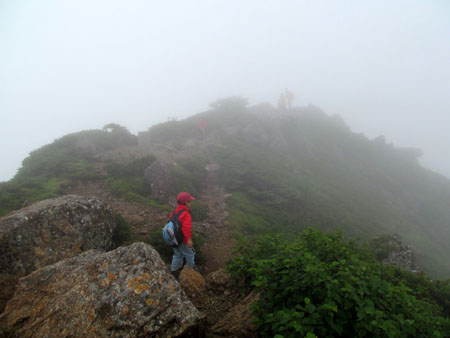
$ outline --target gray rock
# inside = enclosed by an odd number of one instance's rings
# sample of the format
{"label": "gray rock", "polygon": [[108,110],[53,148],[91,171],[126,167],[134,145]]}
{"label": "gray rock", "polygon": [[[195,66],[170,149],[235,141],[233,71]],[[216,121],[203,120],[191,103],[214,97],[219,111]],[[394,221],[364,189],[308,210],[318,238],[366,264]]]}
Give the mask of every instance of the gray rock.
{"label": "gray rock", "polygon": [[64,260],[36,271],[25,277],[20,279],[15,295],[8,303],[2,318],[3,325],[10,329],[16,326],[15,336],[22,337],[172,337],[194,332],[197,327],[200,313],[187,297],[165,266],[158,253],[146,243],[135,243],[106,253],[91,250],[83,253],[76,257]]}
{"label": "gray rock", "polygon": [[150,183],[152,192],[152,197],[161,202],[167,202],[169,198],[172,193],[172,186],[170,183],[169,171],[169,167],[163,163],[159,161],[154,161],[145,171],[145,176],[146,180]]}
{"label": "gray rock", "polygon": [[75,256],[83,251],[91,249],[104,250],[113,249],[112,234],[116,224],[115,216],[109,207],[98,199],[73,195],[68,195],[61,197],[42,201],[14,212],[0,219],[0,312],[4,309],[6,302],[13,294],[15,285],[18,279],[40,268],[66,258]]}

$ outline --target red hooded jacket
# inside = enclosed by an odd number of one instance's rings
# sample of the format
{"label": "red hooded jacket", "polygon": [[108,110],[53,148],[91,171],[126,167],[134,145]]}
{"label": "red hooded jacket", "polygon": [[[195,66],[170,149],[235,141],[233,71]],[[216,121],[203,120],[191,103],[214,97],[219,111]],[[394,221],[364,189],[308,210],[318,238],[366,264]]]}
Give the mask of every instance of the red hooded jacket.
{"label": "red hooded jacket", "polygon": [[[184,205],[178,204],[175,210],[176,215],[177,214],[183,209],[187,210],[184,212],[179,216],[179,220],[182,226],[182,230],[184,237],[184,238],[183,242],[187,244],[189,239],[192,237],[191,230],[192,232],[192,222],[191,211],[188,207]],[[173,212],[170,213],[169,220],[172,216]]]}

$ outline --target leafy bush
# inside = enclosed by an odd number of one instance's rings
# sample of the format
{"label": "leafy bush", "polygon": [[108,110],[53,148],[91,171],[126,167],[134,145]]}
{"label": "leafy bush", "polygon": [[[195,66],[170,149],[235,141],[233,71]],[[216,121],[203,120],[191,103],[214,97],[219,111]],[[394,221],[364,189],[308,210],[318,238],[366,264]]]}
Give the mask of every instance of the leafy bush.
{"label": "leafy bush", "polygon": [[106,164],[105,168],[110,176],[114,178],[128,177],[133,176],[143,177],[145,169],[147,168],[155,161],[155,157],[150,155],[140,158],[135,159],[127,163],[123,163],[113,162]]}
{"label": "leafy bush", "polygon": [[[56,140],[52,143],[31,152],[29,156],[23,160],[22,165],[15,177],[11,180],[0,184],[0,216],[8,213],[23,206],[25,201],[29,203],[44,199],[56,197],[61,193],[63,187],[76,180],[97,180],[104,176],[94,168],[95,157],[98,152],[113,149],[118,146],[136,144],[137,138],[131,134],[127,133],[126,129],[121,129],[116,125],[112,132],[97,130],[90,130],[68,135]],[[146,157],[142,161],[147,161]]]}
{"label": "leafy bush", "polygon": [[190,207],[190,208],[192,212],[192,220],[195,222],[200,222],[205,220],[208,216],[208,206],[205,204],[197,200],[191,202]]}
{"label": "leafy bush", "polygon": [[205,183],[206,172],[205,167],[207,163],[207,158],[196,157],[194,158],[189,158],[179,161],[177,165],[170,168],[170,180],[176,192],[186,191],[195,197],[200,192]]}
{"label": "leafy bush", "polygon": [[370,241],[369,244],[370,247],[373,251],[377,260],[381,262],[389,257],[389,255],[397,248],[392,244],[391,243],[391,235],[385,234],[381,234],[383,235],[378,236]]}
{"label": "leafy bush", "polygon": [[125,242],[131,239],[131,228],[130,226],[120,214],[116,214],[116,226],[113,231],[113,234],[112,239],[115,246],[115,247],[119,247],[121,245]]}
{"label": "leafy bush", "polygon": [[421,291],[421,295],[406,285],[404,277],[399,273],[394,279],[392,273],[396,268],[386,267],[376,261],[370,251],[359,246],[357,242],[344,240],[341,234],[325,234],[317,230],[310,229],[302,233],[295,241],[287,243],[278,237],[266,237],[253,245],[243,242],[238,247],[228,267],[233,279],[242,286],[251,289],[260,294],[260,299],[252,306],[257,327],[261,336],[296,337],[302,336],[335,337],[374,336],[379,337],[439,337],[446,336],[450,329],[450,322],[436,302]]}
{"label": "leafy bush", "polygon": [[135,202],[155,207],[159,207],[165,210],[167,208],[152,200],[151,195],[151,185],[145,178],[144,173],[145,169],[155,160],[154,156],[148,156],[136,159],[127,163],[120,163],[116,162],[108,163],[105,167],[109,175],[108,184],[112,193],[117,196],[121,197],[128,201]]}
{"label": "leafy bush", "polygon": [[62,188],[70,182],[70,180],[61,178],[49,178],[37,176],[36,177],[16,179],[6,182],[0,184],[0,216],[4,215],[8,213],[37,201],[49,198],[53,198],[59,196]]}

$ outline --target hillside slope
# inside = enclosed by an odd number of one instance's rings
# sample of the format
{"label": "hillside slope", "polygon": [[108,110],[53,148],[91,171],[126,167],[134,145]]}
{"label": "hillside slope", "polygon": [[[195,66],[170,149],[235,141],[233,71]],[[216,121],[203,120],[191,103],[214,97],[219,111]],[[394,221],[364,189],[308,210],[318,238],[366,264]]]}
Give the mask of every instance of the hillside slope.
{"label": "hillside slope", "polygon": [[[314,106],[279,111],[268,105],[246,107],[242,100],[229,99],[218,102],[211,110],[181,121],[172,121],[154,126],[136,137],[114,125],[111,131],[88,131],[67,136],[32,153],[14,179],[0,185],[1,213],[20,207],[24,200],[34,200],[59,195],[70,182],[106,180],[112,192],[128,199],[155,207],[165,208],[156,202],[149,182],[144,175],[144,170],[156,160],[167,166],[170,184],[168,195],[173,196],[176,191],[184,190],[207,196],[212,174],[207,169],[208,165],[215,167],[213,181],[218,195],[232,194],[226,201],[228,212],[227,220],[235,231],[251,236],[282,231],[287,237],[310,226],[325,229],[341,228],[347,236],[369,238],[381,233],[398,233],[416,249],[419,265],[433,277],[442,278],[450,276],[450,180],[421,167],[417,161],[418,151],[413,149],[398,149],[379,138],[373,141],[352,132],[338,116],[330,117]],[[205,138],[200,129],[200,116],[208,122]],[[214,203],[204,202],[210,209],[215,208]]]}

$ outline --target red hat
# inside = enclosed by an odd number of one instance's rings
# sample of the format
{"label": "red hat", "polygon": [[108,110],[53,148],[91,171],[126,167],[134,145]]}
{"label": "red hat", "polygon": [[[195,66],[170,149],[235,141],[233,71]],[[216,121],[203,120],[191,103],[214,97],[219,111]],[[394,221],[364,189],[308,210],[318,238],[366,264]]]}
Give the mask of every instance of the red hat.
{"label": "red hat", "polygon": [[177,201],[184,204],[190,201],[194,200],[196,199],[189,194],[190,193],[184,192],[180,192],[177,197]]}

